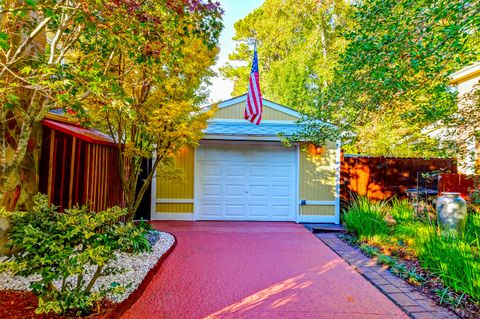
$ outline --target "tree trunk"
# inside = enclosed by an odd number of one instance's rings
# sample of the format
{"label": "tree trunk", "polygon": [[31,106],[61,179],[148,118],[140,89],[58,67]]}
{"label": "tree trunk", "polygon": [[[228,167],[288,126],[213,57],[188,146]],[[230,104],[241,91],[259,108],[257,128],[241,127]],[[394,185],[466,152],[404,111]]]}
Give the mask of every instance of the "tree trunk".
{"label": "tree trunk", "polygon": [[[0,205],[5,207],[7,211],[31,210],[33,206],[33,196],[38,193],[39,175],[39,166],[41,149],[42,135],[42,127],[40,123],[36,123],[33,128],[32,134],[28,144],[26,155],[21,163],[17,168],[12,175],[12,179],[4,192],[0,192]],[[0,220],[0,256],[9,252],[5,245],[8,241],[8,230],[11,224],[7,219],[2,217]],[[7,148],[7,158],[15,151],[11,148]]]}

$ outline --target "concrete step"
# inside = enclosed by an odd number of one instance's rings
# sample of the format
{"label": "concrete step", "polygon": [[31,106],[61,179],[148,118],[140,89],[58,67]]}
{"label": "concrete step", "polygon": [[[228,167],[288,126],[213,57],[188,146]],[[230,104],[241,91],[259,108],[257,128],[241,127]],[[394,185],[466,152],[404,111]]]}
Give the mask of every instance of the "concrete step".
{"label": "concrete step", "polygon": [[343,225],[332,224],[322,223],[306,223],[304,224],[303,224],[307,229],[314,233],[341,233],[346,232],[346,231],[343,226]]}

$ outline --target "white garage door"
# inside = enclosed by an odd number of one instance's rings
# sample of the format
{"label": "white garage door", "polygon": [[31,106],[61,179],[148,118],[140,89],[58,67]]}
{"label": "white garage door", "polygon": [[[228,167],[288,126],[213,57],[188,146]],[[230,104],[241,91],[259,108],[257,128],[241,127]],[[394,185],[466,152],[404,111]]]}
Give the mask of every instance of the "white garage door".
{"label": "white garage door", "polygon": [[198,219],[203,220],[247,220],[270,221],[295,221],[296,167],[296,155],[295,148],[286,148],[281,145],[261,144],[205,144],[201,145],[197,151],[197,173],[196,177],[198,182],[196,191]]}

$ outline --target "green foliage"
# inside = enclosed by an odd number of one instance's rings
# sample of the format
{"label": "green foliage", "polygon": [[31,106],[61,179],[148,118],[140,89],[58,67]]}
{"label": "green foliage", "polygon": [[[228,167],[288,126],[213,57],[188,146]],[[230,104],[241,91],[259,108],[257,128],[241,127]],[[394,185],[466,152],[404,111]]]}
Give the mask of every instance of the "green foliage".
{"label": "green foliage", "polygon": [[237,63],[229,63],[221,69],[223,76],[234,81],[234,88],[233,95],[238,95],[246,93],[253,48],[248,46],[255,40],[258,48],[262,93],[268,98],[301,111],[311,111],[313,106],[323,99],[323,92],[325,88],[333,79],[333,69],[338,60],[338,53],[343,51],[346,42],[341,34],[351,22],[348,15],[351,9],[350,2],[343,0],[329,0],[325,1],[305,0],[296,1],[292,0],[267,0],[257,9],[235,24],[237,47],[234,53],[229,56],[229,60]]}
{"label": "green foliage", "polygon": [[[207,111],[199,107],[207,96],[203,86],[214,73],[211,69],[218,52],[218,39],[221,28],[221,10],[218,3],[210,1],[194,1],[195,5],[179,0],[165,2],[149,1],[137,2],[132,10],[130,2],[121,2],[114,4],[110,14],[106,15],[104,23],[112,28],[97,28],[86,31],[78,42],[83,55],[73,56],[68,66],[68,74],[74,79],[87,82],[89,86],[76,92],[75,99],[87,96],[77,104],[78,117],[86,124],[91,124],[107,133],[121,149],[123,156],[119,157],[120,176],[130,221],[137,209],[153,177],[157,173],[167,178],[172,172],[179,173],[175,166],[175,157],[184,145],[196,146],[206,126],[206,121],[213,115],[214,109]],[[143,158],[152,158],[153,167],[148,176],[138,185]],[[123,18],[130,15],[133,9],[137,18],[129,19]],[[96,67],[85,73],[85,68],[93,63]],[[133,35],[123,30],[134,30]]]}
{"label": "green foliage", "polygon": [[385,220],[385,202],[371,203],[368,198],[358,196],[349,206],[343,216],[345,226],[347,230],[356,234],[361,239],[367,239],[375,235],[386,234],[390,232],[389,228]]}
{"label": "green foliage", "polygon": [[465,240],[474,246],[480,246],[480,214],[477,212],[469,212],[467,219],[466,227],[465,232]]}
{"label": "green foliage", "polygon": [[417,250],[419,259],[423,267],[427,268],[440,276],[445,284],[453,288],[454,290],[467,293],[474,299],[480,301],[480,264],[479,251],[480,245],[477,244],[473,246],[462,238],[450,236],[439,235],[435,229],[431,227],[430,231],[417,238]]}
{"label": "green foliage", "polygon": [[379,249],[375,247],[371,246],[367,244],[361,244],[360,246],[360,250],[366,255],[369,257],[374,257],[378,255],[379,253]]}
{"label": "green foliage", "polygon": [[[480,214],[470,211],[467,221],[466,231],[463,235],[454,237],[452,236],[438,235],[436,221],[427,221],[423,222],[415,219],[412,210],[407,201],[394,199],[389,202],[371,203],[365,198],[359,197],[353,202],[345,213],[344,220],[347,230],[356,233],[361,243],[360,248],[366,255],[377,258],[378,263],[388,265],[392,272],[414,284],[422,284],[427,280],[414,268],[410,268],[395,257],[382,253],[394,249],[408,249],[417,256],[422,268],[426,269],[442,279],[443,283],[455,291],[466,294],[478,301],[480,300],[480,236]],[[391,215],[397,223],[389,227],[380,222],[385,214]],[[453,300],[458,304],[462,300]]]}
{"label": "green foliage", "polygon": [[395,197],[390,201],[391,208],[389,212],[397,223],[402,223],[410,222],[414,220],[414,212],[412,207],[408,200],[404,199],[402,200]]}
{"label": "green foliage", "polygon": [[[448,125],[448,118],[456,111],[456,93],[451,89],[449,75],[479,58],[479,27],[478,0],[450,0],[368,0],[356,2],[353,17],[355,24],[345,35],[348,43],[334,72],[334,81],[327,88],[325,103],[318,104],[318,113],[331,120],[341,131],[354,132],[349,151],[375,155],[412,156],[429,156],[444,155],[451,151],[448,144],[440,151],[437,140],[425,133]],[[315,134],[316,123],[311,122],[311,132]],[[322,136],[322,130],[317,130],[316,134]]]}
{"label": "green foliage", "polygon": [[47,197],[40,194],[34,197],[35,205],[32,211],[27,212],[3,213],[8,215],[14,223],[10,232],[12,247],[15,252],[6,262],[2,263],[0,271],[10,270],[16,275],[27,276],[35,274],[39,275],[41,279],[30,284],[33,292],[39,296],[39,302],[38,313],[54,312],[59,313],[75,314],[87,312],[101,298],[108,292],[120,292],[124,288],[117,285],[102,287],[96,292],[92,292],[92,287],[100,276],[116,272],[107,264],[115,258],[115,251],[130,251],[137,252],[150,250],[150,246],[145,240],[144,231],[131,223],[124,224],[118,221],[126,215],[126,211],[119,208],[113,208],[97,213],[91,212],[85,207],[67,210],[62,213],[57,212],[55,207],[49,206]]}
{"label": "green foliage", "polygon": [[[75,1],[46,0],[26,1],[4,0],[1,4],[0,62],[0,104],[5,107],[0,108],[0,195],[17,187],[20,166],[29,146],[41,144],[41,140],[31,142],[33,126],[41,121],[49,110],[56,108],[71,109],[85,126],[93,124],[111,135],[122,151],[120,175],[130,218],[132,218],[154,173],[174,164],[172,160],[182,145],[196,145],[212,112],[204,112],[199,106],[207,96],[204,85],[213,73],[211,68],[218,52],[218,39],[222,26],[221,19],[222,11],[218,3],[211,0],[127,1],[99,1],[95,0]],[[136,189],[142,159],[155,157],[153,170],[138,193]]]}

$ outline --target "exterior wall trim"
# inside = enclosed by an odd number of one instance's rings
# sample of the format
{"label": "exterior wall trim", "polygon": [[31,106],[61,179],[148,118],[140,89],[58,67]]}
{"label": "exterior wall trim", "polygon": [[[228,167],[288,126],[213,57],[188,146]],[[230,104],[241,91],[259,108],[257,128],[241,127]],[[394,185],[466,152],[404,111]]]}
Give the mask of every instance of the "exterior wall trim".
{"label": "exterior wall trim", "polygon": [[202,138],[205,140],[224,140],[245,141],[279,141],[283,140],[280,137],[276,136],[259,136],[239,135],[206,135]]}
{"label": "exterior wall trim", "polygon": [[336,219],[336,216],[330,216],[312,215],[301,215],[300,218],[299,222],[302,223],[335,223]]}
{"label": "exterior wall trim", "polygon": [[[157,181],[157,172],[155,171],[152,178],[151,185],[151,191],[150,210],[150,220],[153,220],[153,214],[155,213],[156,209],[157,193],[156,195]],[[154,150],[153,157],[151,158],[155,158],[156,157],[156,153]],[[152,164],[153,166],[153,162],[152,160]]]}
{"label": "exterior wall trim", "polygon": [[337,147],[336,162],[335,169],[336,173],[335,184],[335,224],[340,224],[340,190],[341,160],[341,144],[338,140],[337,143]]}
{"label": "exterior wall trim", "polygon": [[177,204],[185,203],[190,204],[194,203],[194,199],[163,199],[157,198],[156,201],[157,204],[166,203],[179,203]]}
{"label": "exterior wall trim", "polygon": [[193,148],[194,156],[194,171],[193,184],[194,182],[193,188],[194,186],[193,193],[193,220],[197,222],[199,214],[198,209],[199,206],[198,201],[199,196],[198,195],[200,191],[200,186],[198,180],[198,168],[197,161],[198,153],[197,151],[200,146],[199,144],[197,148]]}
{"label": "exterior wall trim", "polygon": [[172,213],[158,212],[154,212],[156,213],[152,213],[152,217],[151,219],[152,221],[173,220],[194,221],[193,213]]}
{"label": "exterior wall trim", "polygon": [[[318,201],[306,200],[306,201],[304,206],[336,206],[336,200],[334,201]],[[300,204],[300,201],[299,202]]]}
{"label": "exterior wall trim", "polygon": [[300,144],[297,143],[295,146],[296,148],[295,153],[296,151],[296,178],[295,182],[296,186],[296,192],[295,197],[298,203],[295,207],[295,222],[299,224],[300,212],[300,204],[299,206],[300,200]]}

